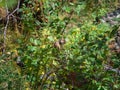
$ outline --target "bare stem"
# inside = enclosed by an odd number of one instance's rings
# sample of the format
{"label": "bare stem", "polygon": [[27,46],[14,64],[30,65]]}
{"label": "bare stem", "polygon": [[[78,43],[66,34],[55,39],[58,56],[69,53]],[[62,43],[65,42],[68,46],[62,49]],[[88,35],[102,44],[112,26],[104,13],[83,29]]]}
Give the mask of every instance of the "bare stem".
{"label": "bare stem", "polygon": [[[16,10],[19,10],[20,2],[20,1],[21,0],[18,0],[18,3],[16,8],[9,14],[8,6],[6,2],[6,7],[5,5],[7,13],[6,22],[4,29],[4,40],[3,47],[4,45],[3,54],[5,53],[6,41],[7,37],[6,39],[7,33],[6,35],[8,26],[9,23],[10,17],[11,15],[13,18],[14,15],[13,14],[18,11]],[[7,3],[7,0],[6,1]]]}

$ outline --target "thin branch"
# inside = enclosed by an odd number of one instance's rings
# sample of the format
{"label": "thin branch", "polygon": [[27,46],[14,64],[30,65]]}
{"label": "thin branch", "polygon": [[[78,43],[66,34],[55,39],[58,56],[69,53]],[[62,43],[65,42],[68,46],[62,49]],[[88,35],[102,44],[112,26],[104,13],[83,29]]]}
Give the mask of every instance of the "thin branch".
{"label": "thin branch", "polygon": [[[9,22],[9,16],[7,16],[7,21],[4,29],[4,40],[3,47],[4,45],[3,51],[3,55],[5,53],[6,41],[6,35],[7,29]],[[7,15],[9,14],[7,3],[6,3],[6,7]],[[7,2],[7,0],[5,1]]]}
{"label": "thin branch", "polygon": [[[7,38],[6,37],[7,30],[10,18],[11,15],[13,17],[15,15],[13,15],[18,9],[19,11],[20,1],[21,0],[18,0],[17,8],[14,10],[12,10],[14,11],[9,14],[9,12],[8,7],[6,2],[6,6],[7,15],[6,20],[6,24],[4,28],[4,43],[3,44],[4,48],[3,51],[3,55],[5,53],[6,41]],[[6,1],[7,3],[7,0]]]}
{"label": "thin branch", "polygon": [[18,9],[19,11],[20,1],[21,0],[18,0],[17,8],[14,10],[12,10],[14,11],[10,13],[9,16],[12,16]]}

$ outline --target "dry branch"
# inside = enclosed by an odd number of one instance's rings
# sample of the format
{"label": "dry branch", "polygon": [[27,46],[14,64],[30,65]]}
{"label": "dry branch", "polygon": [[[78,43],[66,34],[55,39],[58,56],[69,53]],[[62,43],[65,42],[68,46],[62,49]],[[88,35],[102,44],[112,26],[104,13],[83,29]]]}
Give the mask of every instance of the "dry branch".
{"label": "dry branch", "polygon": [[[20,2],[20,0],[18,0],[17,6],[9,15],[9,12],[7,3],[6,4],[6,12],[7,10],[6,23],[4,29],[4,40],[3,47],[4,45],[3,51],[3,55],[5,53],[6,41],[7,37],[6,39],[7,34],[6,36],[8,26],[9,24],[9,22],[11,15],[14,19],[14,15],[13,14],[19,10]],[[6,2],[8,1],[6,0]]]}

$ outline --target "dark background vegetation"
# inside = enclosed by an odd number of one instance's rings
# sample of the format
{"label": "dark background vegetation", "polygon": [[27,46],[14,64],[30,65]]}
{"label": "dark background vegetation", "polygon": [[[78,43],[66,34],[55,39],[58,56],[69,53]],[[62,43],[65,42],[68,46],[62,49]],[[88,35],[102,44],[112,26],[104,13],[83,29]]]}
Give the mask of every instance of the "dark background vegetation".
{"label": "dark background vegetation", "polygon": [[119,7],[119,3],[118,0],[17,0],[1,0],[0,5],[0,66],[0,90],[120,90],[120,77],[119,68],[120,60],[119,55],[110,51],[109,47],[109,43],[112,38],[114,38],[114,35],[111,35],[113,28],[109,24],[103,23],[99,23],[95,21],[96,17],[104,16],[107,12],[111,12]]}

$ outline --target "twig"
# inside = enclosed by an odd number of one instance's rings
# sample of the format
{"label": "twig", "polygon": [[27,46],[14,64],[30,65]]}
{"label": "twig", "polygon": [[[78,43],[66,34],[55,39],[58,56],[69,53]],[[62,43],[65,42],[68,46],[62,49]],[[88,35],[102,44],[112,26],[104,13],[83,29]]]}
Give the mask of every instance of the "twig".
{"label": "twig", "polygon": [[45,73],[42,77],[40,87],[39,85],[40,90],[42,90],[43,85],[53,73],[57,73],[62,67],[61,65],[60,67],[56,67],[56,69],[53,69]]}
{"label": "twig", "polygon": [[43,75],[41,84],[39,88],[41,89],[39,90],[42,90],[43,85],[50,76],[52,74],[57,70],[52,70],[48,72]]}
{"label": "twig", "polygon": [[[3,55],[5,53],[6,41],[7,38],[6,37],[7,30],[10,18],[11,15],[13,17],[15,15],[13,15],[18,9],[19,11],[20,0],[18,0],[17,8],[14,10],[12,10],[14,11],[9,14],[9,12],[8,7],[6,2],[6,6],[7,15],[6,20],[6,24],[4,28],[4,40],[3,44],[4,48],[3,51]],[[7,3],[7,0],[6,1]]]}
{"label": "twig", "polygon": [[[4,45],[3,51],[3,55],[5,53],[6,41],[6,35],[7,29],[9,22],[9,16],[7,16],[7,21],[4,29],[4,40],[3,47]],[[9,14],[7,3],[6,3],[6,7],[7,15]],[[7,0],[5,1],[7,2]]]}
{"label": "twig", "polygon": [[12,16],[18,9],[19,11],[20,1],[21,0],[18,0],[17,8],[14,10],[12,10],[14,11],[10,13],[9,16]]}

